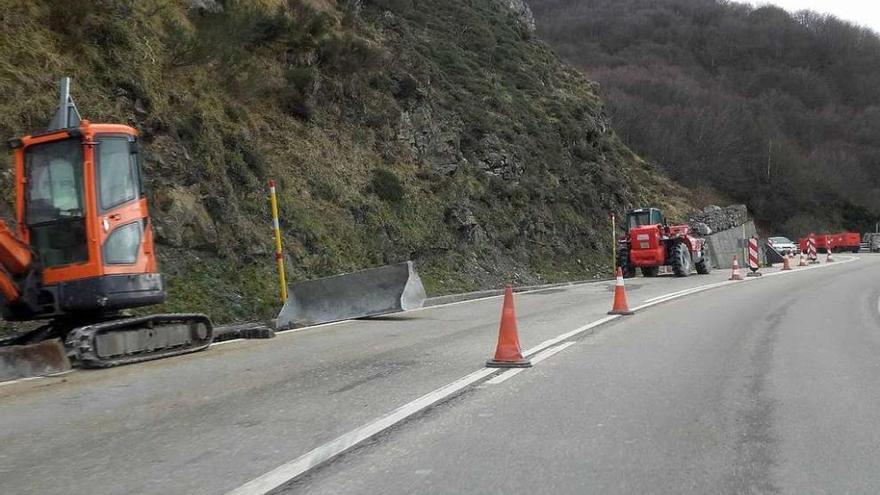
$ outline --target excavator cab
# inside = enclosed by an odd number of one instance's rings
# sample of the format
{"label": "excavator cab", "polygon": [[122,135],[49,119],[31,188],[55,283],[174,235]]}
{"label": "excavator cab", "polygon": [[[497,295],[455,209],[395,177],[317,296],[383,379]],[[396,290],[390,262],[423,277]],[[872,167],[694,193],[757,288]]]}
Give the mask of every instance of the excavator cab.
{"label": "excavator cab", "polygon": [[69,92],[69,78],[62,79],[60,104],[48,130],[9,141],[14,155],[17,227],[15,233],[0,219],[0,308],[7,321],[49,320],[46,324],[5,344],[28,345],[56,337],[63,340],[66,354],[81,365],[92,367],[112,366],[202,350],[209,346],[214,335],[210,318],[201,314],[163,314],[131,317],[123,315],[120,310],[162,303],[166,296],[163,279],[157,268],[151,224],[139,161],[137,130],[121,124],[95,124],[80,118]]}
{"label": "excavator cab", "polygon": [[151,228],[138,159],[137,131],[131,127],[115,124],[95,124],[80,119],[67,95],[73,113],[53,119],[53,124],[59,121],[67,122],[64,128],[50,130],[12,141],[16,179],[18,238],[29,247],[42,276],[39,289],[24,292],[21,297],[30,298],[9,314],[14,319],[46,318],[83,312],[109,311],[159,303],[165,299],[164,285],[155,260]]}

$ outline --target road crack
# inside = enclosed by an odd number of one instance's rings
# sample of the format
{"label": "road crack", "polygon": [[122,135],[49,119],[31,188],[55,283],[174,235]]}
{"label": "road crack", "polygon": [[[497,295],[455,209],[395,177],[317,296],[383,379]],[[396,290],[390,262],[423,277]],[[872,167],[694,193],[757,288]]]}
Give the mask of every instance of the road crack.
{"label": "road crack", "polygon": [[769,376],[772,370],[775,349],[779,336],[779,325],[795,298],[789,298],[778,302],[779,306],[758,325],[752,329],[756,337],[750,349],[746,363],[750,372],[744,375],[743,392],[743,406],[736,414],[737,440],[735,448],[736,454],[736,462],[727,480],[727,493],[746,494],[775,494],[781,491],[774,479],[773,472],[777,465],[778,438],[774,430],[774,425],[777,403],[768,390]]}

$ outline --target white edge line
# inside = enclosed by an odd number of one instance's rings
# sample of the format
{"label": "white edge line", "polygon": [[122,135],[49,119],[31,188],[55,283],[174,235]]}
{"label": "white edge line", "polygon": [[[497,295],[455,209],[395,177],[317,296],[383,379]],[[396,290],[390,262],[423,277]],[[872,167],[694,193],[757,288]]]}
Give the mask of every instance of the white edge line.
{"label": "white edge line", "polygon": [[[538,354],[533,358],[531,360],[532,364],[535,365],[575,344],[572,340],[560,345],[546,350]],[[490,379],[486,383],[490,385],[494,385],[502,383],[528,368],[517,368],[515,369],[508,370]]]}
{"label": "white edge line", "polygon": [[354,321],[352,318],[347,320],[340,320],[321,324],[303,327],[293,328],[275,331],[276,335],[300,332],[319,328],[337,325],[349,322]]}
{"label": "white edge line", "polygon": [[53,373],[47,375],[30,377],[22,378],[14,380],[0,382],[0,386],[10,385],[24,382],[56,377],[72,373],[77,370],[73,369],[69,369],[64,371]]}
{"label": "white edge line", "polygon": [[496,372],[494,368],[485,368],[475,372],[406,404],[373,422],[351,431],[245,484],[227,493],[227,495],[242,495],[263,494],[279,487],[316,466],[334,457],[420,411],[448,397]]}
{"label": "white edge line", "polygon": [[245,341],[249,339],[240,338],[236,338],[238,339],[233,339],[222,341],[216,342],[212,342],[209,347],[211,347],[228,344],[231,343]]}

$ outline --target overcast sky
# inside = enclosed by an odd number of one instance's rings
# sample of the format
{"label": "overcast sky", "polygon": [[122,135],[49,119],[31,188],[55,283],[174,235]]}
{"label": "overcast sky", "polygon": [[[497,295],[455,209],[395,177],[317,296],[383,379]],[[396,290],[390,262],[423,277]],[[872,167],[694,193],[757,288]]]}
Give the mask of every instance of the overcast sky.
{"label": "overcast sky", "polygon": [[750,2],[755,5],[774,4],[791,11],[807,9],[823,13],[830,13],[842,19],[861,25],[869,27],[880,33],[880,0],[762,0]]}

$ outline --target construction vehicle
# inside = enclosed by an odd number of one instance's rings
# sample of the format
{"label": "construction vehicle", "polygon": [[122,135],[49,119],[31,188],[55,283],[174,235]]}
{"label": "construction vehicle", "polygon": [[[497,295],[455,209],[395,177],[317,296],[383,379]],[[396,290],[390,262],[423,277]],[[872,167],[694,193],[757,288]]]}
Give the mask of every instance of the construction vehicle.
{"label": "construction vehicle", "polygon": [[711,269],[705,240],[690,235],[691,229],[688,225],[668,225],[660,210],[656,208],[642,208],[629,211],[626,216],[627,235],[618,241],[617,262],[625,277],[634,277],[638,268],[645,277],[658,276],[661,266],[670,266],[677,277],[688,277],[694,267],[699,274],[708,274]]}
{"label": "construction vehicle", "polygon": [[[829,249],[833,252],[849,252],[858,253],[861,249],[862,240],[860,232],[842,232],[831,234],[811,234],[815,239],[817,252],[822,253],[826,253]],[[797,240],[802,250],[806,247],[808,236]]]}
{"label": "construction vehicle", "polygon": [[831,248],[833,252],[847,252],[858,253],[861,249],[861,233],[857,232],[838,232],[840,233],[829,234],[828,239]]}
{"label": "construction vehicle", "polygon": [[864,234],[862,239],[861,248],[866,250],[872,253],[880,252],[880,233],[874,232]]}
{"label": "construction vehicle", "polygon": [[143,316],[124,316],[122,310],[161,303],[167,298],[163,280],[158,270],[138,150],[138,131],[124,124],[95,124],[81,118],[69,92],[70,79],[62,79],[59,106],[48,130],[8,141],[14,155],[16,231],[0,220],[0,309],[5,320],[14,322],[41,321],[40,327],[0,344],[17,346],[34,344],[50,339],[60,339],[70,360],[84,367],[106,367],[197,351],[209,347],[214,332],[210,318],[201,314],[158,314]]}

